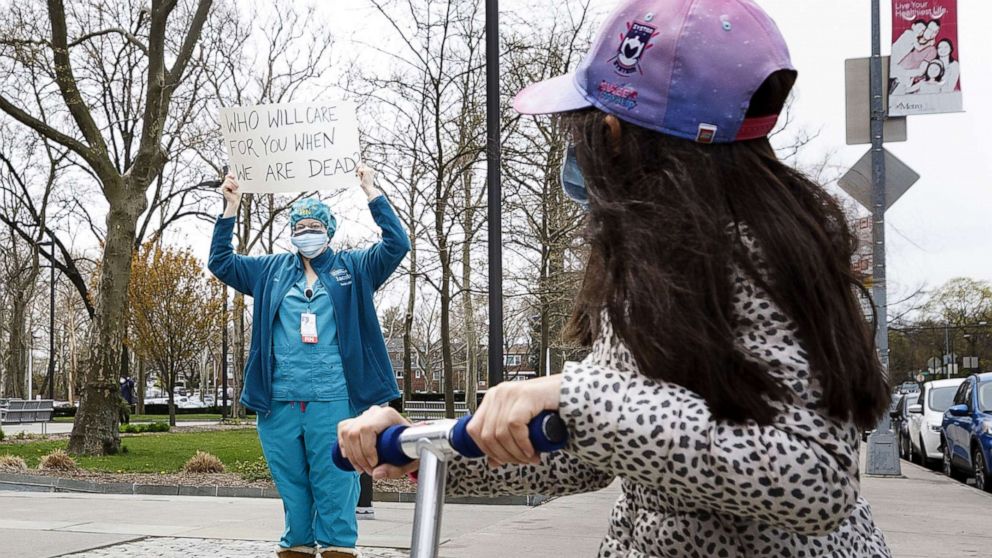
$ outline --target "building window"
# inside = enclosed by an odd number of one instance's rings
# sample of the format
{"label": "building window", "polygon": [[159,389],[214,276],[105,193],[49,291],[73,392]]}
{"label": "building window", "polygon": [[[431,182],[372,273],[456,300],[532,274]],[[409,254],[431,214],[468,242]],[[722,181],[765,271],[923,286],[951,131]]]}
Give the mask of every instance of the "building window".
{"label": "building window", "polygon": [[505,355],[505,365],[510,366],[519,366],[521,363],[521,355]]}

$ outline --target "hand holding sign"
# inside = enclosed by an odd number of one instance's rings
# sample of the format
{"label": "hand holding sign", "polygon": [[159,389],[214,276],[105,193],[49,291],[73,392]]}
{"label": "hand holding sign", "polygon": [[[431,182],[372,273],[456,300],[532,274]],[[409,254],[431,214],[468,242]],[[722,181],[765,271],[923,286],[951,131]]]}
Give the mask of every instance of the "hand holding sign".
{"label": "hand holding sign", "polygon": [[359,177],[361,186],[370,201],[382,193],[374,186],[375,171],[364,163],[360,163],[356,171],[356,175]]}
{"label": "hand holding sign", "polygon": [[221,129],[231,165],[242,192],[294,192],[334,188],[349,185],[352,180],[351,175],[357,170],[360,150],[356,111],[353,103],[340,101],[330,103],[266,105],[222,108],[220,112]]}
{"label": "hand holding sign", "polygon": [[235,176],[233,173],[228,173],[225,178],[219,189],[227,202],[225,207],[224,218],[231,217],[236,215],[240,205],[242,195],[239,189],[239,185]]}

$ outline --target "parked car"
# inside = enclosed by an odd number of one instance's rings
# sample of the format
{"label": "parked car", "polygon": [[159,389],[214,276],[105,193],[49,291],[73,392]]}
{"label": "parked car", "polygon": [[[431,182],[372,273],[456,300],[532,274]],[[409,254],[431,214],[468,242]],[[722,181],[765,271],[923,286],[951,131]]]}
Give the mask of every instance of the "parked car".
{"label": "parked car", "polygon": [[898,440],[900,457],[909,460],[910,456],[909,415],[908,409],[911,405],[916,403],[919,397],[919,392],[911,392],[900,396],[894,409],[890,411],[892,423],[892,430],[896,435]]}
{"label": "parked car", "polygon": [[944,412],[951,406],[955,393],[964,380],[963,378],[936,380],[924,383],[917,402],[908,408],[910,419],[909,423],[910,455],[911,460],[922,465],[936,467],[944,457],[941,448],[941,432]]}
{"label": "parked car", "polygon": [[992,372],[970,376],[961,385],[955,394],[952,404],[945,413],[943,419],[943,467],[946,475],[961,480],[973,475],[977,488],[992,493],[992,412]]}
{"label": "parked car", "polygon": [[905,394],[918,394],[920,390],[918,382],[912,381],[906,381],[896,387],[896,393]]}

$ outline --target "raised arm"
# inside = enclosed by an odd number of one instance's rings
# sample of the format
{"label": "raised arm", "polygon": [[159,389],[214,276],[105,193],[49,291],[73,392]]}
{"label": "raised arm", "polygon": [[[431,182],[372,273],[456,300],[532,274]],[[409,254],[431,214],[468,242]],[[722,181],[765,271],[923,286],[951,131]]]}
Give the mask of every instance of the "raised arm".
{"label": "raised arm", "polygon": [[378,289],[397,268],[410,249],[410,242],[407,234],[394,210],[385,196],[374,185],[374,171],[362,164],[357,172],[361,180],[361,185],[369,200],[369,207],[375,222],[382,231],[382,239],[371,247],[356,253],[359,266],[372,281],[373,289]]}
{"label": "raised arm", "polygon": [[229,173],[220,188],[227,202],[224,214],[216,221],[213,233],[208,261],[208,269],[221,281],[242,293],[253,297],[253,288],[256,277],[263,267],[263,258],[242,256],[234,252],[232,241],[237,212],[240,206],[241,194],[235,177]]}

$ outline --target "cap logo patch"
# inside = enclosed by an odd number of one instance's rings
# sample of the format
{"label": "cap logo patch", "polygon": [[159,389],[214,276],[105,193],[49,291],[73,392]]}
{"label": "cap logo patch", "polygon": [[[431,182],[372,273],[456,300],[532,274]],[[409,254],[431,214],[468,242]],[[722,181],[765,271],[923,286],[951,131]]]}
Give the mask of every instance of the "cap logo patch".
{"label": "cap logo patch", "polygon": [[621,75],[628,76],[638,72],[643,73],[640,67],[641,58],[646,51],[654,46],[650,41],[659,34],[654,26],[636,22],[627,22],[627,32],[620,34],[620,43],[617,53],[611,60],[617,73]]}
{"label": "cap logo patch", "polygon": [[696,141],[700,143],[708,144],[713,143],[718,130],[718,126],[702,123],[699,126]]}
{"label": "cap logo patch", "polygon": [[604,80],[600,82],[598,89],[598,98],[605,103],[617,105],[630,110],[636,107],[638,95],[636,89],[629,87],[608,82]]}

